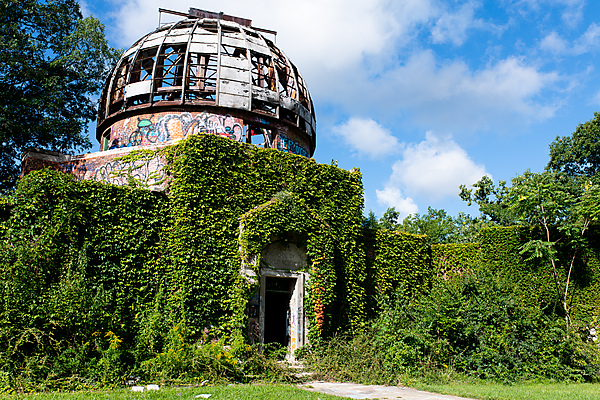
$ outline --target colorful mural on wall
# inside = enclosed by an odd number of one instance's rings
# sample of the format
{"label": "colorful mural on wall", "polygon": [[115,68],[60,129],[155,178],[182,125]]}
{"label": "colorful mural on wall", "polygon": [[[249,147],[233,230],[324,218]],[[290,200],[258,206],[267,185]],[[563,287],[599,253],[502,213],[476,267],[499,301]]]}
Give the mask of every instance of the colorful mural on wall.
{"label": "colorful mural on wall", "polygon": [[310,157],[308,150],[300,144],[292,139],[280,133],[279,138],[277,145],[278,150],[304,156],[308,158]]}
{"label": "colorful mural on wall", "polygon": [[227,115],[212,114],[207,112],[195,113],[184,112],[179,114],[169,113],[162,113],[132,117],[112,125],[109,142],[109,149],[137,146],[144,146],[183,138],[188,135],[202,133],[220,135],[239,142],[245,142],[243,120]]}
{"label": "colorful mural on wall", "polygon": [[94,170],[93,180],[100,181],[117,185],[127,185],[133,182],[136,186],[149,187],[154,187],[161,184],[166,177],[163,169],[165,165],[159,156],[146,160],[137,160],[131,162],[119,160],[114,160],[100,166]]}
{"label": "colorful mural on wall", "polygon": [[[29,173],[30,171],[49,167],[72,175],[79,180],[92,180],[119,185],[132,185],[153,190],[164,190],[168,184],[167,177],[164,171],[165,161],[160,155],[153,155],[149,157],[138,157],[130,159],[123,159],[132,149],[126,148],[74,156],[69,156],[53,152],[29,152],[23,165],[23,174]],[[160,144],[149,147],[155,149],[165,146]]]}

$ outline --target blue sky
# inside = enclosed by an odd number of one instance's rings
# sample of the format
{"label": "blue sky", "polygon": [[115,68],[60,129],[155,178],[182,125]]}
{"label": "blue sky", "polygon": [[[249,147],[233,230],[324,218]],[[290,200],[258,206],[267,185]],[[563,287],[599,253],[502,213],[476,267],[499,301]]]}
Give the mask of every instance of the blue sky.
{"label": "blue sky", "polygon": [[477,1],[425,0],[206,0],[202,1],[164,0],[81,1],[84,14],[92,14],[104,22],[111,46],[127,48],[140,37],[157,27],[159,7],[185,12],[191,7],[215,11],[251,19],[254,26],[278,31],[277,44],[299,68],[311,92],[317,115],[317,148],[314,157],[318,162],[330,164],[335,159],[343,169],[361,168],[365,190],[365,211],[372,210],[379,216],[391,205],[404,215],[425,212],[428,206],[444,209],[455,216],[460,210],[477,216],[478,210],[463,203],[458,196],[458,185],[473,183],[486,174],[496,180],[508,180],[526,170],[542,171],[548,160],[548,147],[555,137],[571,134],[579,124],[591,119],[600,106],[600,2],[588,0],[518,0]]}

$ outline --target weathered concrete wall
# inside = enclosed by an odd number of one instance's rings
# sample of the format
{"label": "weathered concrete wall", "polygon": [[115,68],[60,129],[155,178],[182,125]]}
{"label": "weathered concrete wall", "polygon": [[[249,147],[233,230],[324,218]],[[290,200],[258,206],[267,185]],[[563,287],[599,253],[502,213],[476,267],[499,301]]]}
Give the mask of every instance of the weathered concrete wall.
{"label": "weathered concrete wall", "polygon": [[148,160],[124,161],[118,159],[135,149],[154,149],[165,146],[164,145],[140,146],[106,151],[73,156],[65,155],[58,153],[35,149],[31,149],[24,154],[22,165],[22,176],[34,170],[49,168],[62,171],[74,175],[77,179],[101,181],[118,185],[127,185],[133,177],[138,185],[146,187],[152,190],[164,190],[168,183],[163,171],[164,161],[159,155]]}
{"label": "weathered concrete wall", "polygon": [[201,133],[220,135],[239,142],[246,142],[245,133],[242,119],[227,115],[222,115],[205,112],[198,113],[182,112],[178,113],[168,112],[150,114],[144,114],[118,121],[110,127],[110,136],[108,142],[108,149],[138,146],[146,146],[183,138],[189,135]]}
{"label": "weathered concrete wall", "polygon": [[223,136],[238,142],[251,143],[249,126],[265,128],[273,131],[273,137],[261,139],[264,146],[282,151],[309,157],[310,143],[299,134],[298,129],[270,118],[264,118],[254,115],[244,117],[237,115],[204,112],[166,112],[150,114],[142,114],[124,119],[112,125],[105,144],[105,150],[110,149],[139,146],[146,146],[184,138],[189,135],[202,133]]}
{"label": "weathered concrete wall", "polygon": [[272,119],[253,115],[234,116],[229,114],[222,115],[204,112],[167,112],[135,115],[116,122],[106,132],[101,144],[105,151],[73,156],[33,148],[23,154],[22,167],[22,176],[31,171],[47,167],[72,174],[78,179],[100,181],[120,185],[128,185],[133,178],[137,185],[155,190],[164,190],[168,183],[163,172],[164,160],[157,156],[150,160],[124,161],[119,159],[135,149],[154,149],[170,145],[190,135],[199,134],[212,134],[222,136],[241,143],[256,143],[261,146],[309,157],[310,144],[299,135],[296,128]]}

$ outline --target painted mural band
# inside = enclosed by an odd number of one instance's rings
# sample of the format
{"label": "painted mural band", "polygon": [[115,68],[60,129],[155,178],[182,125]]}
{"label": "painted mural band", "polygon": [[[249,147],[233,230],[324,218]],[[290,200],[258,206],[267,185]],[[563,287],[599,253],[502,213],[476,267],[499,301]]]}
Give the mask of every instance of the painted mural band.
{"label": "painted mural band", "polygon": [[166,142],[171,140],[184,138],[189,135],[202,133],[223,136],[239,142],[245,142],[243,120],[229,115],[221,115],[204,112],[196,113],[182,112],[184,113],[160,113],[149,116],[145,115],[128,118],[112,126],[109,141],[109,149],[149,145]]}
{"label": "painted mural band", "polygon": [[279,136],[278,146],[278,150],[304,156],[308,158],[310,157],[308,150],[300,144],[292,139],[280,133]]}
{"label": "painted mural band", "polygon": [[54,164],[59,171],[73,175],[80,180],[91,180],[123,186],[133,184],[137,186],[156,190],[160,190],[164,188],[166,184],[166,175],[164,171],[165,164],[163,159],[158,155],[148,159],[140,159],[132,161],[121,160],[122,154],[117,154],[110,156],[82,157],[82,158]]}
{"label": "painted mural band", "polygon": [[137,186],[149,187],[154,187],[162,184],[166,177],[164,171],[164,163],[158,155],[148,160],[124,161],[116,159],[108,162],[95,169],[92,180],[124,186],[134,182]]}

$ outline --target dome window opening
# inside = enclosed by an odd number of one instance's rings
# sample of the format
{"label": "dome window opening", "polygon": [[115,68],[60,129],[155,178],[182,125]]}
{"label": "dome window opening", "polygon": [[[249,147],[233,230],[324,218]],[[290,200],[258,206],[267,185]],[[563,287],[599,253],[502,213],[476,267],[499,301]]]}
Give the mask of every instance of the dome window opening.
{"label": "dome window opening", "polygon": [[192,100],[196,99],[212,101],[216,101],[216,89],[218,62],[216,54],[190,53],[188,61],[188,85],[185,98]]}
{"label": "dome window opening", "polygon": [[180,99],[181,95],[186,49],[184,45],[169,45],[162,48],[157,67],[155,82],[155,92],[153,98],[154,101],[160,101],[164,100],[171,101]]}
{"label": "dome window opening", "polygon": [[266,88],[272,91],[275,91],[276,85],[276,79],[272,61],[270,57],[262,54],[251,51],[251,58],[252,68],[251,72],[252,76],[252,84],[259,87]]}
{"label": "dome window opening", "polygon": [[247,58],[247,52],[245,48],[242,48],[234,46],[222,44],[222,56],[227,56],[240,59],[246,60]]}
{"label": "dome window opening", "polygon": [[148,49],[144,49],[139,52],[134,63],[133,68],[130,79],[130,84],[138,82],[150,81],[152,78],[152,73],[154,65],[156,55],[158,47]]}
{"label": "dome window opening", "polygon": [[252,111],[257,111],[269,114],[276,114],[277,112],[277,106],[268,102],[255,99],[253,99],[252,102]]}
{"label": "dome window opening", "polygon": [[115,77],[115,81],[111,98],[111,104],[122,102],[124,98],[124,93],[127,75],[129,67],[129,59],[124,59],[121,63],[121,65],[117,68],[117,72]]}
{"label": "dome window opening", "polygon": [[126,107],[149,103],[149,96],[151,89],[153,70],[158,49],[158,47],[154,47],[152,48],[140,50],[133,65],[128,84],[125,89],[125,95],[127,103]]}
{"label": "dome window opening", "polygon": [[295,80],[288,66],[280,61],[281,60],[277,60],[278,87],[279,92],[281,96],[285,97],[289,97],[297,100],[297,93],[295,87]]}
{"label": "dome window opening", "polygon": [[247,126],[248,134],[248,143],[264,148],[272,148],[273,142],[274,137],[273,130],[265,128],[252,126]]}

